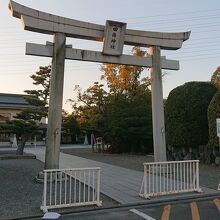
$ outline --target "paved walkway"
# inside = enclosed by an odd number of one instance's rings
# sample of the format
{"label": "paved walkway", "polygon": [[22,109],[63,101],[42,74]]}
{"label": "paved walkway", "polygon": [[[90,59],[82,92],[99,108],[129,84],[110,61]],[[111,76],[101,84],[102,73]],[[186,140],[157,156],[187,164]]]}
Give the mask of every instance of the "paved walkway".
{"label": "paved walkway", "polygon": [[[60,153],[60,168],[73,168],[96,167],[101,167],[101,192],[106,195],[122,204],[134,203],[142,201],[142,199],[138,197],[144,173],[128,169],[99,162],[71,155]],[[45,154],[45,148],[35,148],[37,149],[30,148],[26,148],[24,152],[35,154],[40,161],[44,162]]]}
{"label": "paved walkway", "polygon": [[[122,204],[136,203],[144,200],[139,197],[140,188],[142,183],[143,176],[143,172],[141,172],[124,168],[121,167],[99,162],[71,155],[62,153],[60,153],[60,168],[73,168],[96,167],[101,167],[101,192],[106,195]],[[26,148],[24,152],[35,154],[40,161],[44,162],[45,156],[45,148],[41,148]],[[218,191],[207,188],[202,188],[203,192],[202,194],[205,195],[219,193]],[[178,198],[186,197],[186,194],[182,194],[180,195],[176,195],[164,197],[156,198],[153,200],[162,200],[173,197],[174,198]],[[197,195],[199,193],[191,193],[190,196]]]}

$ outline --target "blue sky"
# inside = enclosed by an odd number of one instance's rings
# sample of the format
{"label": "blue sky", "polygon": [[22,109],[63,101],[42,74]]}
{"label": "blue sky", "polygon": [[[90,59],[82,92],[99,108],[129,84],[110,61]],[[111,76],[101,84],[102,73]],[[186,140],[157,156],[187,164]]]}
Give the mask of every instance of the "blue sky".
{"label": "blue sky", "polygon": [[[103,0],[64,0],[60,1],[56,0],[17,0],[17,2],[36,9],[58,15],[80,20],[102,24],[104,25],[106,20],[113,20],[127,22],[127,28],[150,31],[173,32],[192,31],[190,39],[184,43],[182,48],[177,51],[163,51],[163,55],[170,59],[175,59],[180,61],[180,71],[169,71],[163,81],[164,97],[167,97],[169,93],[172,89],[189,81],[208,81],[215,70],[220,64],[220,0],[187,0],[183,1],[175,0],[155,0],[151,1],[145,0],[113,0],[109,1]],[[12,16],[7,8],[8,0],[1,0],[0,3],[0,86],[0,93],[23,93],[24,90],[34,88],[31,80],[29,76],[38,70],[39,66],[48,65],[52,59],[30,56],[25,56],[25,42],[40,43],[44,44],[47,41],[52,41],[52,36],[32,32],[24,31],[20,21]],[[88,88],[94,81],[99,81],[101,73],[99,69],[99,64],[87,62],[71,61],[66,61],[64,91],[64,108],[70,111],[69,105],[65,103],[66,100],[75,96],[73,89],[75,85],[79,85],[84,89]],[[87,41],[68,39],[67,42],[77,48],[97,50],[101,50],[102,44]],[[124,51],[128,52],[131,48],[125,48]],[[148,70],[143,73],[149,75]]]}

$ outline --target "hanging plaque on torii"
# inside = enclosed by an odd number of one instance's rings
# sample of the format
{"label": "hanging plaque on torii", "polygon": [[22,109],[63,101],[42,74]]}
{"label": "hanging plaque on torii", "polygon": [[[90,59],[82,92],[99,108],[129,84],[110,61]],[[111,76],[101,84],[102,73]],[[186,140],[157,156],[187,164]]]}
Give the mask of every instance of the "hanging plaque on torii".
{"label": "hanging plaque on torii", "polygon": [[[165,134],[162,79],[161,69],[179,70],[179,62],[174,60],[169,60],[159,54],[161,49],[174,50],[181,48],[183,41],[189,40],[190,32],[174,33],[168,33],[144,31],[126,29],[126,23],[106,20],[106,26],[71,19],[50,14],[43,12],[24,6],[13,1],[9,1],[9,7],[13,16],[21,20],[25,30],[53,35],[54,37],[53,43],[48,42],[44,45],[40,44],[26,43],[26,54],[31,55],[48,57],[52,57],[52,66],[48,120],[47,139],[45,161],[45,168],[50,169],[59,168],[59,157],[60,145],[61,123],[62,104],[63,94],[63,84],[65,59],[118,64],[142,66],[150,68],[151,80],[153,123],[154,155],[154,161],[166,161],[166,149]],[[76,38],[103,42],[103,51],[98,51],[84,50],[73,48],[69,45],[66,45],[66,37]],[[150,48],[150,55],[146,57],[141,57],[130,55],[123,55],[123,45],[129,45],[133,46],[146,47]]]}

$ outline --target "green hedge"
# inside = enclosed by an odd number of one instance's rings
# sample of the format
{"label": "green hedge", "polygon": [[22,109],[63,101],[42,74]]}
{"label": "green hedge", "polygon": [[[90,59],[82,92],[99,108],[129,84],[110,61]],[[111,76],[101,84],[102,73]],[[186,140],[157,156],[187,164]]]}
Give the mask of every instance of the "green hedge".
{"label": "green hedge", "polygon": [[167,144],[176,147],[197,147],[200,145],[206,145],[208,141],[208,127],[207,110],[210,102],[212,98],[216,91],[216,89],[211,83],[205,82],[188,82],[183,85],[176,88],[171,91],[166,102],[165,109],[166,131],[166,136]]}

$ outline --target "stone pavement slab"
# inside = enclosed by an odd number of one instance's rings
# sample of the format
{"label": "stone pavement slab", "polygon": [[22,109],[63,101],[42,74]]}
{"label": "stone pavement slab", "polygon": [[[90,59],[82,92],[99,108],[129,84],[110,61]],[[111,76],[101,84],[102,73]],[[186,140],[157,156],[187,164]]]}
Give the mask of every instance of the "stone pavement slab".
{"label": "stone pavement slab", "polygon": [[[138,196],[140,191],[141,186],[143,177],[143,172],[137,171],[116,166],[108,164],[71,155],[62,153],[60,153],[60,168],[73,168],[96,167],[101,167],[101,192],[106,195],[122,204],[128,204],[141,202],[146,201]],[[203,193],[199,194],[200,193],[181,194],[154,198],[151,200],[162,200],[170,198],[182,198],[186,196],[204,195],[213,194],[219,194],[218,191],[203,187]],[[45,148],[41,148],[26,148],[24,152],[35,154],[38,159],[44,162],[45,158]]]}

